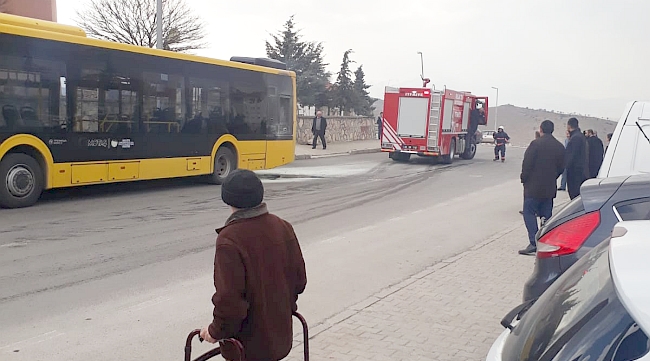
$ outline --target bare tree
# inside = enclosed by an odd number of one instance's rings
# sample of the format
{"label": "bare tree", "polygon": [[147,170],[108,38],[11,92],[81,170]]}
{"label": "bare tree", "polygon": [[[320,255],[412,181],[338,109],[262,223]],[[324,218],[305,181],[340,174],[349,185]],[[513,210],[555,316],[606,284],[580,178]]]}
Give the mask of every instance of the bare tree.
{"label": "bare tree", "polygon": [[[156,47],[156,0],[91,0],[88,8],[77,12],[77,23],[89,36],[112,41],[148,47]],[[163,49],[179,52],[200,49],[206,45],[203,41],[205,35],[204,24],[199,17],[194,15],[184,0],[163,0]]]}

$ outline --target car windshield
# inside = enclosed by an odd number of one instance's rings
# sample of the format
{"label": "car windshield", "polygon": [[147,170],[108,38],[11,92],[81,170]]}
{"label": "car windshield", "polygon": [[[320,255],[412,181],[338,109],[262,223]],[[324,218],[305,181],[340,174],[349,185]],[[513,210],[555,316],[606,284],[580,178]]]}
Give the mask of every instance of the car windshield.
{"label": "car windshield", "polygon": [[503,360],[511,361],[592,360],[632,360],[648,352],[648,338],[639,328],[619,300],[610,274],[608,247],[608,239],[582,258],[555,282],[549,288],[521,319],[508,338],[503,350]]}

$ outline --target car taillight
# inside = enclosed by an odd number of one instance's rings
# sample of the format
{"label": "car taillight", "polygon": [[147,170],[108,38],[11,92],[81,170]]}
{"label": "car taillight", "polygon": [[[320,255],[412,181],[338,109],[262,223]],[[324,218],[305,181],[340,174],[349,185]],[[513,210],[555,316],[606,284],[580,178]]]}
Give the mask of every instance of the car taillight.
{"label": "car taillight", "polygon": [[539,239],[537,243],[537,258],[548,258],[575,253],[600,224],[600,211],[594,211],[583,215],[560,225],[548,232]]}

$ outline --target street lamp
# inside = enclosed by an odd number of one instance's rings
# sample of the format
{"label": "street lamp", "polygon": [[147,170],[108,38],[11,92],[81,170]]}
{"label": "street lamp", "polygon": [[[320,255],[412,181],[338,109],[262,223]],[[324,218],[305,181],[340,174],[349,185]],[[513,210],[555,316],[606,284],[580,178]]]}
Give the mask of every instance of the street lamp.
{"label": "street lamp", "polygon": [[158,50],[163,48],[162,23],[162,0],[157,0],[156,22],[157,24],[157,41],[156,41]]}
{"label": "street lamp", "polygon": [[497,131],[498,115],[498,98],[499,90],[497,87],[493,87],[491,88],[496,90],[496,97],[495,114],[494,129],[495,133]]}
{"label": "street lamp", "polygon": [[[420,54],[421,62],[421,79],[423,82],[423,87],[426,87],[427,85],[430,81],[430,79],[426,78],[424,78],[423,73],[424,73],[423,68],[423,54],[422,52],[418,52],[419,56]],[[433,85],[433,90],[435,90],[435,84],[431,84]]]}

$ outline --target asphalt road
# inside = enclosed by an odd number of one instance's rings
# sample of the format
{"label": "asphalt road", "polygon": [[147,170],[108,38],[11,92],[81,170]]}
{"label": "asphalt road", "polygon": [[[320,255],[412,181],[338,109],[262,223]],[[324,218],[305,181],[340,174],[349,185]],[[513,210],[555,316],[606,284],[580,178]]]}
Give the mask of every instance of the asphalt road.
{"label": "asphalt road", "polygon": [[[190,330],[209,324],[211,315],[212,269],[215,228],[221,226],[230,212],[220,201],[220,187],[186,180],[176,180],[82,188],[51,192],[34,208],[0,211],[0,360],[103,360],[136,359],[181,360],[185,338]],[[457,160],[453,165],[435,165],[418,158],[407,164],[393,163],[384,153],[305,160],[265,173],[266,198],[270,210],[293,223],[302,246],[308,270],[308,287],[298,306],[311,325],[315,325],[357,303],[385,287],[398,282],[439,261],[460,252],[502,230],[503,225],[518,221],[522,192],[518,179],[523,150],[510,147],[506,164],[491,162],[491,147],[480,147],[478,156],[472,161]]]}

